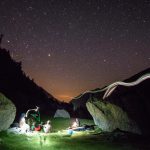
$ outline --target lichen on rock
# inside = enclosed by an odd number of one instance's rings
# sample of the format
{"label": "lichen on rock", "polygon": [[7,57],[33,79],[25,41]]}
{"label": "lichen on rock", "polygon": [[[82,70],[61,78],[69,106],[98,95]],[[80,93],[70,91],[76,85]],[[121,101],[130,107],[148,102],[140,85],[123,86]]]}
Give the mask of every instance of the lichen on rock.
{"label": "lichen on rock", "polygon": [[1,93],[0,94],[0,131],[8,129],[13,122],[15,118],[16,114],[16,108],[14,104],[7,98]]}
{"label": "lichen on rock", "polygon": [[124,131],[128,131],[134,133],[140,134],[141,132],[136,123],[128,117],[127,113],[124,111],[118,106],[114,104],[94,98],[94,100],[89,100],[86,104],[88,110],[92,116],[96,125],[97,125],[104,131],[112,132],[114,130],[118,128],[119,129]]}

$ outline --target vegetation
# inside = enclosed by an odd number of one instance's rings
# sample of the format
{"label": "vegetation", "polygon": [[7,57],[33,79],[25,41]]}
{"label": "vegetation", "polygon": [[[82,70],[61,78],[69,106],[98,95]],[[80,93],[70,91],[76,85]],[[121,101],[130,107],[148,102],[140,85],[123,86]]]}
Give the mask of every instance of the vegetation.
{"label": "vegetation", "polygon": [[[70,122],[70,120],[66,119],[51,119],[53,128],[53,132],[49,134],[39,133],[30,134],[26,135],[20,135],[11,133],[3,132],[0,133],[0,150],[41,150],[39,149],[45,150],[49,150],[47,149],[54,150],[104,150],[134,150],[137,148],[136,147],[128,143],[120,142],[114,142],[106,140],[101,134],[97,134],[98,130],[94,131],[90,131],[82,132],[81,131],[71,135],[69,135],[65,129],[69,126]],[[81,124],[87,124],[89,125],[93,124],[93,120],[87,120],[83,119],[85,120],[81,120]]]}

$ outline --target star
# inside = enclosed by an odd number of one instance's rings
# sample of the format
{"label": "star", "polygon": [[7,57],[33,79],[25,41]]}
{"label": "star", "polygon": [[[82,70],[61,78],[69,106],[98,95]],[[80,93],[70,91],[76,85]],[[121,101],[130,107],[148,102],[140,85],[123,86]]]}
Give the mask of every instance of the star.
{"label": "star", "polygon": [[[0,3],[0,32],[5,35],[3,39],[0,38],[0,46],[1,46],[9,50],[13,58],[22,62],[23,71],[36,81],[47,91],[57,97],[59,94],[64,95],[71,95],[75,96],[84,91],[85,89],[90,90],[94,88],[100,88],[110,82],[124,78],[124,79],[137,72],[145,69],[150,66],[150,53],[149,49],[150,45],[150,27],[150,2],[146,0],[134,2],[121,0],[110,2],[103,0],[86,0],[82,2],[75,0],[62,1],[54,0],[46,0],[42,1],[34,0],[17,0],[13,3],[8,0],[1,0]],[[34,70],[34,66],[39,62],[38,66]],[[66,98],[61,98],[65,100]]]}
{"label": "star", "polygon": [[103,61],[105,64],[107,60],[105,59]]}

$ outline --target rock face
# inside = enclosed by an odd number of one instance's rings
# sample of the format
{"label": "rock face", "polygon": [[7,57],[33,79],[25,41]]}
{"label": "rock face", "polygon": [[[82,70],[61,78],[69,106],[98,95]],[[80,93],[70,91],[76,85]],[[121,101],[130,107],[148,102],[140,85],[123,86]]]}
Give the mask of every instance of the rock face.
{"label": "rock face", "polygon": [[[80,96],[76,97],[78,98],[73,101],[74,106],[80,108],[82,103],[82,107],[87,104],[90,108],[87,109],[91,112],[89,112],[93,117],[97,125],[98,123],[100,127],[105,129],[100,121],[98,121],[98,117],[103,118],[104,118],[105,125],[105,127],[107,122],[107,128],[110,132],[114,127],[119,128],[128,131],[136,133],[140,133],[140,131],[142,135],[150,135],[150,83],[150,78],[145,79],[147,80],[143,80],[137,84],[133,86],[118,85],[111,89],[109,94],[104,98],[105,93],[110,86],[110,85],[104,87],[106,88],[104,88],[96,90],[98,92],[92,91],[84,93]],[[127,122],[124,122],[122,126],[114,124],[110,118],[112,118],[107,116],[107,112],[106,114],[101,112],[101,111],[96,109],[97,105],[101,108],[100,105],[101,103],[103,107],[104,106],[108,106],[103,108],[108,109],[106,108],[110,105],[115,107],[116,112],[123,114],[127,114],[122,116],[124,116],[124,120],[127,120]],[[150,76],[150,68],[147,69],[135,75],[128,79],[124,80],[124,83],[130,84],[139,81],[139,79],[143,79],[143,77]],[[100,101],[99,104],[95,104],[95,100]],[[136,129],[135,131],[131,130],[132,126]],[[99,112],[102,116],[95,115]],[[112,129],[110,129],[110,124],[111,122]],[[98,111],[96,114],[92,111]],[[79,100],[82,100],[81,104],[80,104]],[[118,123],[120,124],[119,120],[116,119],[116,121],[119,121]],[[109,105],[104,105],[104,104],[108,103]],[[119,109],[123,110],[120,112]],[[128,124],[130,126],[127,128]],[[110,116],[114,116],[114,114]]]}
{"label": "rock face", "polygon": [[149,123],[150,117],[150,79],[148,79],[136,86],[130,87],[118,86],[109,97],[108,97],[103,101],[106,101],[112,104],[116,105],[121,108],[122,108],[123,111],[127,113],[130,118],[136,122],[140,129],[142,134],[146,135],[150,135],[150,121]]}
{"label": "rock face", "polygon": [[[87,93],[82,96],[80,94],[78,97],[71,100],[70,103],[71,104],[73,105],[74,115],[74,117],[79,118],[87,118],[91,119],[92,117],[88,110],[87,111],[86,103],[88,99],[92,97],[99,98],[101,94],[102,95],[104,94],[102,93],[93,93],[95,94],[91,93]],[[94,90],[98,90],[100,89],[96,89]]]}
{"label": "rock face", "polygon": [[16,112],[16,108],[14,104],[2,94],[0,92],[0,131],[8,129],[13,122],[15,118]]}
{"label": "rock face", "polygon": [[[146,125],[147,125],[147,129],[143,132],[146,132],[150,125],[147,120],[146,118],[149,118],[150,120],[150,100],[149,102],[150,96],[150,91],[149,93],[150,85],[150,79],[149,79],[142,82],[136,86],[130,87],[120,86],[119,85],[107,99],[106,97],[106,100],[121,107],[123,110],[127,112],[130,117],[132,117],[133,120],[137,120],[139,125],[143,126],[143,122],[145,123],[144,127],[142,127],[144,130],[145,126]],[[104,88],[98,88],[94,90],[88,91],[90,92],[85,92],[82,94],[81,94],[75,98],[70,102],[73,106],[75,111],[76,116],[79,117],[82,115],[84,119],[84,117],[90,118],[90,116],[91,116],[86,107],[86,102],[91,98],[103,99],[103,97],[109,85],[107,86],[102,87]],[[148,74],[150,74],[150,68],[144,70],[133,76],[123,81],[126,82],[130,82],[128,83],[135,81],[141,77],[142,76]],[[146,109],[146,114],[145,112]]]}
{"label": "rock face", "polygon": [[128,131],[134,133],[140,134],[141,132],[136,123],[128,117],[127,113],[124,111],[119,107],[115,105],[108,102],[106,102],[99,100],[95,98],[93,101],[89,100],[86,104],[88,110],[92,116],[96,125],[97,125],[104,131],[112,132],[113,131],[118,128],[119,129],[124,131]]}
{"label": "rock face", "polygon": [[55,114],[54,117],[55,118],[61,117],[62,118],[70,118],[70,116],[68,112],[66,110],[62,109],[58,109]]}
{"label": "rock face", "polygon": [[[95,104],[94,100],[91,104],[87,103],[87,106],[90,112],[93,116],[95,118],[103,118],[100,116],[103,116],[105,124],[105,126],[107,122],[107,126],[109,126],[109,124],[112,126],[114,126],[114,122],[109,118],[108,119],[107,113],[103,113],[108,110],[108,108],[111,110],[111,113],[112,113],[112,107],[111,109],[108,107],[110,105],[112,106],[115,108],[115,112],[123,114],[125,114],[121,112],[123,111],[124,113],[125,112],[129,119],[127,120],[125,116],[123,115],[121,117],[125,122],[123,123],[125,126],[128,125],[130,126],[127,128],[121,125],[115,127],[118,128],[122,130],[128,131],[136,133],[135,131],[139,131],[144,135],[150,135],[150,121],[149,123],[150,117],[150,89],[150,79],[146,79],[148,80],[145,80],[139,84],[135,86],[128,87],[120,85],[118,85],[115,89],[109,96],[102,100],[102,97],[97,100],[100,101]],[[95,111],[96,109],[90,107],[97,107],[98,105],[100,115],[97,117],[94,116],[97,115],[93,113],[94,109]],[[100,127],[102,126],[100,122],[101,121],[96,121],[99,119],[95,119],[95,121]],[[119,115],[116,120],[114,121],[117,121],[120,125],[120,120]],[[116,106],[122,110],[122,111],[118,111],[115,106]],[[134,80],[128,80],[125,82],[130,82]],[[137,130],[133,131],[130,129],[133,128]],[[135,76],[137,81],[137,79],[140,77]],[[108,106],[106,107],[103,107],[103,109],[100,108],[103,106]],[[103,105],[106,103],[110,104],[108,105]],[[108,121],[106,122],[106,117]],[[132,119],[132,123],[131,121]]]}

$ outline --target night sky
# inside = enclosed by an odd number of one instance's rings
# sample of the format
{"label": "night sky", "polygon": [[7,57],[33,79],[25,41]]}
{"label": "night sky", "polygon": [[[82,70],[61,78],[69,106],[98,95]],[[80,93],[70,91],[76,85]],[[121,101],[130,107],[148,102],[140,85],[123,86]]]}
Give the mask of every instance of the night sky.
{"label": "night sky", "polygon": [[12,57],[16,60],[22,62],[23,69],[28,76],[54,96],[60,100],[68,101],[73,97],[78,95],[84,91],[102,87],[115,81],[122,80],[127,78],[149,67],[150,67],[150,0],[0,0],[0,33],[4,33],[4,37],[2,47],[9,49]]}

